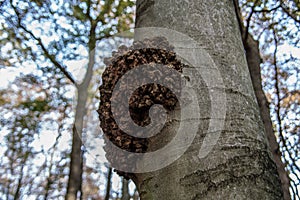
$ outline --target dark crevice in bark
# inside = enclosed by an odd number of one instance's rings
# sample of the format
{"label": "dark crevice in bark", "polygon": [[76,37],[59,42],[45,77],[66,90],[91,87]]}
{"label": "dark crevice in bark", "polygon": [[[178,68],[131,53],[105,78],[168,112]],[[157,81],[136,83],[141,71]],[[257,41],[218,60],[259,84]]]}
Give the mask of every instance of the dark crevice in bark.
{"label": "dark crevice in bark", "polygon": [[[276,185],[276,181],[269,179],[270,177],[269,172],[270,168],[276,168],[276,166],[272,164],[271,159],[269,156],[268,152],[254,151],[251,152],[249,148],[245,147],[246,154],[241,156],[237,156],[227,160],[227,162],[218,165],[211,169],[205,170],[198,170],[192,173],[187,175],[180,179],[180,184],[186,186],[193,187],[197,187],[198,184],[205,185],[205,190],[200,191],[195,195],[193,199],[200,199],[210,194],[210,191],[215,191],[219,189],[222,189],[231,185],[234,187],[235,183],[252,184],[257,181],[263,179],[264,182],[268,182],[268,185],[275,185],[275,187],[281,187]],[[274,193],[273,197],[277,197],[277,199],[281,199],[281,193],[278,193],[278,191],[274,191],[267,187],[261,189],[268,193]],[[260,164],[257,164],[258,168],[254,170],[249,165],[249,160],[255,160]],[[222,174],[222,180],[218,179],[220,174]],[[240,148],[244,147],[237,147]]]}

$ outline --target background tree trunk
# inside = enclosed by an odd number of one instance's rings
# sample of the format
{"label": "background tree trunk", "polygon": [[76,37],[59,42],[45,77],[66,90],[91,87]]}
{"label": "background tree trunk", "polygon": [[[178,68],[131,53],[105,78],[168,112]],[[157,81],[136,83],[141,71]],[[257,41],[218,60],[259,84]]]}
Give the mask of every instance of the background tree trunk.
{"label": "background tree trunk", "polygon": [[130,200],[129,187],[128,188],[129,181],[124,178],[122,178],[122,195],[121,200]]}
{"label": "background tree trunk", "polygon": [[289,190],[290,186],[290,180],[286,171],[284,164],[281,159],[282,156],[280,151],[278,142],[276,140],[271,119],[268,101],[263,90],[262,85],[261,70],[260,65],[262,61],[260,54],[259,48],[259,44],[248,31],[244,26],[242,20],[239,7],[238,0],[234,0],[237,17],[246,54],[247,63],[249,69],[254,90],[259,107],[260,113],[265,129],[266,136],[268,140],[273,159],[277,167],[277,170],[280,178],[282,190],[283,190],[285,200],[290,200],[291,198]]}
{"label": "background tree trunk", "polygon": [[[87,70],[83,80],[79,85],[76,85],[78,93],[77,96],[77,104],[76,109],[75,120],[73,128],[73,134],[72,145],[71,158],[70,169],[67,192],[65,200],[76,200],[79,191],[82,193],[81,189],[82,183],[82,169],[83,163],[82,140],[82,133],[84,116],[86,115],[86,107],[88,95],[88,87],[91,81],[93,74],[93,69],[95,62],[96,33],[97,23],[91,21],[91,29],[90,29],[88,46],[89,52],[89,57]],[[82,194],[79,195],[82,197]]]}
{"label": "background tree trunk", "polygon": [[70,170],[67,190],[66,199],[67,200],[76,200],[77,198],[78,192],[81,191],[82,173],[82,168],[83,158],[81,146],[82,147],[81,135],[82,137],[83,120],[86,111],[85,104],[86,104],[87,92],[82,91],[78,90],[78,103],[76,107],[75,122],[73,126],[73,130],[72,147],[71,155]]}
{"label": "background tree trunk", "polygon": [[111,188],[111,183],[112,179],[111,181],[112,177],[112,168],[109,168],[108,170],[107,179],[106,192],[105,196],[105,200],[109,200],[110,196]]}
{"label": "background tree trunk", "polygon": [[[199,105],[201,109],[200,127],[191,147],[176,161],[163,169],[150,173],[136,174],[136,183],[142,200],[155,199],[171,200],[178,199],[282,199],[282,193],[275,165],[269,151],[260,114],[250,78],[235,12],[233,1],[229,0],[193,1],[188,2],[169,0],[137,0],[137,12],[136,27],[161,27],[171,29],[185,34],[197,41],[199,45],[209,53],[221,74],[222,74],[227,98],[227,110],[224,128],[218,141],[211,152],[206,157],[199,160],[195,160],[204,138],[209,121],[209,104],[210,100],[205,89],[205,84],[199,80],[196,90],[198,94]],[[161,134],[169,135],[171,131],[177,125],[175,121],[169,127],[163,130]]]}

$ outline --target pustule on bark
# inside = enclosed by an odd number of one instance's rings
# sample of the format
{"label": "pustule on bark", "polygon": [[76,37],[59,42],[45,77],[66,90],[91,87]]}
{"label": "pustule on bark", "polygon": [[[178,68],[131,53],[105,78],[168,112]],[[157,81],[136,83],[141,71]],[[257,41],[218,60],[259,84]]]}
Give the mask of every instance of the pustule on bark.
{"label": "pustule on bark", "polygon": [[[149,115],[155,115],[155,122],[163,122],[163,116],[158,115],[159,110],[150,113],[150,109],[153,105],[158,104],[162,105],[168,112],[174,110],[177,100],[174,91],[180,89],[175,87],[171,90],[158,83],[149,82],[149,84],[139,84],[140,79],[158,79],[161,72],[157,66],[163,65],[170,69],[165,71],[169,73],[167,77],[163,76],[162,79],[166,79],[170,82],[177,83],[177,75],[181,73],[182,69],[185,65],[176,59],[176,55],[173,51],[174,48],[168,44],[166,38],[162,37],[156,37],[154,38],[136,42],[130,47],[120,46],[118,51],[114,52],[112,57],[105,60],[107,67],[102,76],[103,83],[100,87],[100,98],[101,102],[98,111],[102,129],[105,136],[105,143],[106,157],[119,174],[127,178],[135,179],[135,175],[129,172],[134,172],[136,168],[136,160],[127,153],[116,151],[111,147],[114,145],[133,154],[140,153],[145,153],[149,151],[155,151],[155,149],[150,149],[150,142],[156,138],[145,134],[152,132],[144,129],[136,129],[136,125],[143,127],[147,126],[151,123],[155,123]],[[138,72],[130,75],[128,80],[122,82],[122,78],[132,71],[137,70],[139,66],[144,66],[147,71],[147,75],[143,76]],[[124,97],[132,86],[137,86],[129,98]],[[130,135],[126,131],[134,128],[136,136]],[[116,166],[121,166],[126,168],[125,173]],[[173,69],[176,73],[174,74],[170,73]],[[129,81],[134,84],[129,86]],[[129,111],[128,116],[125,114]],[[145,136],[148,138],[141,138]]]}

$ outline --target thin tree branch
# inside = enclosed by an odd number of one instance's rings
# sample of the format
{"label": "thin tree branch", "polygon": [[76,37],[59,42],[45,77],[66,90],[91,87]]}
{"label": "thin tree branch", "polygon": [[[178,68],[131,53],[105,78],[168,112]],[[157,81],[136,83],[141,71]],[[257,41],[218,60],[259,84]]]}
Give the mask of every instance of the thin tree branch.
{"label": "thin tree branch", "polygon": [[103,40],[101,39],[106,39],[111,37],[114,35],[108,34],[104,36],[102,36],[96,37],[96,41]]}
{"label": "thin tree branch", "polygon": [[255,9],[256,5],[257,4],[259,0],[256,0],[251,8],[251,11],[249,17],[248,16],[245,32],[245,34],[243,38],[244,41],[247,41],[249,33],[250,22],[253,14],[255,13]]}
{"label": "thin tree branch", "polygon": [[18,200],[20,197],[20,193],[22,185],[24,170],[24,166],[27,159],[25,157],[22,164],[21,163],[20,175],[18,179],[17,187],[14,195],[14,200]]}
{"label": "thin tree branch", "polygon": [[295,21],[299,23],[300,23],[300,21],[299,18],[298,20],[296,16],[291,13],[289,9],[285,7],[284,2],[281,0],[280,3],[280,5],[279,5],[285,13]]}
{"label": "thin tree branch", "polygon": [[32,37],[38,44],[42,49],[44,54],[56,67],[60,69],[63,74],[77,87],[77,84],[75,80],[72,76],[66,69],[66,67],[62,65],[56,60],[54,55],[51,55],[45,46],[42,42],[42,40],[36,36],[29,30],[23,25],[22,24],[22,20],[20,16],[20,14],[15,6],[13,5],[12,0],[11,1],[11,5],[15,12],[17,16],[18,20],[18,26]]}
{"label": "thin tree branch", "polygon": [[239,5],[238,0],[233,0],[235,11],[236,15],[240,30],[241,36],[243,39],[243,30],[244,26],[243,25],[241,13]]}
{"label": "thin tree branch", "polygon": [[99,14],[96,19],[96,23],[101,22],[102,24],[106,24],[104,16],[105,13],[109,13],[110,9],[111,11],[111,6],[114,1],[115,0],[109,0],[105,1],[105,4],[103,9]]}
{"label": "thin tree branch", "polygon": [[108,170],[107,179],[106,192],[105,196],[105,200],[109,200],[110,196],[111,188],[111,184],[112,172],[112,168],[109,167]]}
{"label": "thin tree branch", "polygon": [[87,16],[90,22],[91,21],[93,20],[91,16],[91,0],[88,0],[87,3]]}
{"label": "thin tree branch", "polygon": [[93,72],[93,68],[95,63],[96,39],[96,29],[97,25],[92,23],[92,24],[89,36],[89,41],[88,45],[89,53],[89,58],[88,65],[86,73],[82,82],[79,86],[80,87],[86,88],[88,87],[90,82],[92,78]]}
{"label": "thin tree branch", "polygon": [[[275,31],[273,30],[274,39],[275,47],[274,56],[274,60],[275,82],[275,86],[277,99],[277,103],[275,103],[275,110],[277,119],[278,127],[278,132],[279,136],[281,139],[283,146],[285,149],[285,151],[289,157],[290,158],[285,160],[287,163],[290,159],[292,162],[292,163],[296,163],[296,161],[291,154],[291,152],[290,152],[285,138],[283,134],[282,121],[280,113],[281,112],[281,108],[280,101],[281,103],[280,96],[279,75],[279,70],[277,64],[277,60],[278,44],[279,42],[276,35]],[[296,172],[292,169],[292,166],[291,169],[290,169],[295,176],[299,179]],[[300,168],[296,165],[294,165],[295,168],[299,171],[300,171]],[[293,179],[290,178],[290,181],[293,182]],[[294,190],[292,190],[295,196]]]}
{"label": "thin tree branch", "polygon": [[271,9],[267,9],[257,10],[254,9],[254,12],[259,13],[269,13],[276,10],[282,6],[280,5],[277,6]]}
{"label": "thin tree branch", "polygon": [[65,76],[76,86],[77,86],[77,84],[75,80],[72,76],[66,69],[66,67],[62,66],[55,58],[55,56],[51,55],[42,42],[41,39],[36,37],[32,32],[28,30],[22,25],[19,26],[26,32],[29,33],[32,37],[33,38],[37,41],[39,45],[42,49],[45,55],[56,67],[60,69]]}

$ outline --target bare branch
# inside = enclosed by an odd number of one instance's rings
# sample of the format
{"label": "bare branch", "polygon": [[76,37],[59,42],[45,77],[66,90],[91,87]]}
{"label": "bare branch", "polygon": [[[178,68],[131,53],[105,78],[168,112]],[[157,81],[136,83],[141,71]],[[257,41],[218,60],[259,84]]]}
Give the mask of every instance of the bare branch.
{"label": "bare branch", "polygon": [[88,0],[87,3],[87,16],[90,21],[92,21],[93,20],[91,16],[91,0]]}
{"label": "bare branch", "polygon": [[[289,150],[288,146],[290,146],[292,146],[290,144],[288,145],[287,142],[288,142],[284,136],[283,132],[282,121],[281,114],[280,116],[281,108],[280,102],[281,100],[280,95],[279,74],[279,70],[277,60],[278,44],[279,42],[276,34],[274,30],[273,29],[274,42],[275,44],[274,59],[275,83],[275,87],[276,91],[277,101],[275,110],[278,124],[278,132],[279,136],[281,139],[283,146],[286,150],[287,154],[289,157],[288,159],[284,158],[287,163],[289,159],[290,161],[291,159],[292,163],[296,163],[296,161]],[[292,170],[294,175],[296,176],[299,181],[299,179],[298,174],[293,171],[295,170]],[[300,172],[300,168],[296,165],[294,165],[295,169],[299,170]],[[289,180],[293,181],[292,179]]]}
{"label": "bare branch", "polygon": [[66,69],[66,67],[59,63],[56,59],[54,55],[50,54],[46,47],[45,46],[42,42],[42,40],[36,36],[29,30],[23,25],[22,24],[22,19],[20,16],[20,14],[16,7],[12,4],[12,1],[10,1],[11,3],[11,5],[15,12],[17,16],[18,20],[18,25],[21,29],[27,33],[36,41],[43,51],[44,55],[58,68],[59,68],[64,75],[77,87],[77,84],[75,80],[72,76]]}
{"label": "bare branch", "polygon": [[285,13],[295,21],[299,23],[300,23],[300,20],[298,19],[297,18],[295,15],[294,16],[286,6],[285,8],[284,2],[281,0],[280,3],[280,5],[279,5]]}
{"label": "bare branch", "polygon": [[259,13],[269,13],[276,10],[282,6],[280,5],[277,6],[271,9],[266,9],[258,10],[254,10],[254,12]]}
{"label": "bare branch", "polygon": [[101,39],[106,39],[111,37],[114,35],[108,34],[107,35],[96,37],[96,41],[103,40]]}
{"label": "bare branch", "polygon": [[247,23],[244,37],[243,38],[244,41],[247,41],[248,36],[249,32],[250,23],[252,16],[254,13],[254,12],[256,5],[257,4],[259,0],[256,0],[253,5],[251,9],[251,12],[247,20]]}
{"label": "bare branch", "polygon": [[105,12],[106,13],[110,13],[109,12],[111,9],[111,4],[115,1],[113,0],[108,0],[104,2],[106,3],[105,4],[103,9],[99,14],[96,19],[96,23],[101,22],[102,24],[106,24],[104,17]]}

